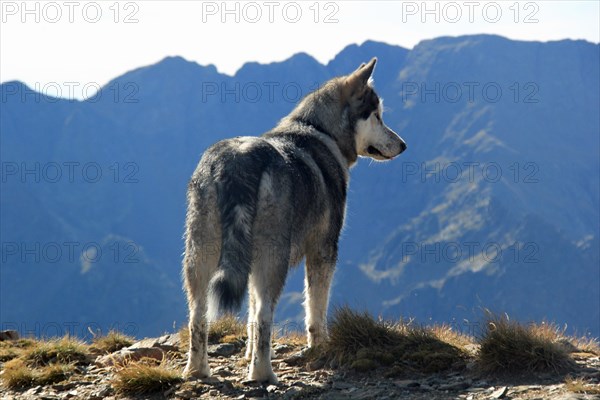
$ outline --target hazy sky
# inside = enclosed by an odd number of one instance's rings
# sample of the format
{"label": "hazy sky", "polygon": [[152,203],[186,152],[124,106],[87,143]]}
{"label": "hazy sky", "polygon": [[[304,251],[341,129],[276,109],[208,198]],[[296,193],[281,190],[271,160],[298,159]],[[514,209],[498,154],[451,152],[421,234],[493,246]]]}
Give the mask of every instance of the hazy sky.
{"label": "hazy sky", "polygon": [[600,10],[598,1],[379,1],[257,1],[253,2],[223,1],[29,1],[25,2],[0,0],[0,81],[20,80],[49,94],[59,94],[63,97],[85,97],[80,88],[86,85],[91,96],[94,88],[129,70],[156,62],[169,55],[179,55],[203,65],[214,64],[220,72],[232,74],[247,61],[271,62],[283,60],[300,51],[307,52],[324,64],[347,45],[371,39],[411,48],[421,40],[440,36],[485,33],[499,34],[512,39],[535,40],[585,39],[596,43],[600,41]]}

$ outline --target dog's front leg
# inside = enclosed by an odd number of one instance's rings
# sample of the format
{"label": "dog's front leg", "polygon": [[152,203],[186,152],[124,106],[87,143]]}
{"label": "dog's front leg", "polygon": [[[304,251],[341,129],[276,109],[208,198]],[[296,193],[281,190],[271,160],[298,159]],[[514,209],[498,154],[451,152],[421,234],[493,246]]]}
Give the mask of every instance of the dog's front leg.
{"label": "dog's front leg", "polygon": [[305,280],[305,301],[306,323],[308,342],[308,347],[313,347],[322,343],[327,339],[327,323],[326,321],[330,287],[335,268],[336,251],[332,250],[324,254],[307,256]]}

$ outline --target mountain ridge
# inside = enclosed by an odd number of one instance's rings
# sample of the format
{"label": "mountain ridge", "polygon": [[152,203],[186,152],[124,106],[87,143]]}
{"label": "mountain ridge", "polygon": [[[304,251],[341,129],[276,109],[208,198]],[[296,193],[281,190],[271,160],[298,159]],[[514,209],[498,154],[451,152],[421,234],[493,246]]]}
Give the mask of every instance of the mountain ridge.
{"label": "mountain ridge", "polygon": [[[265,132],[292,109],[300,97],[334,75],[349,72],[374,55],[379,57],[374,86],[385,100],[387,123],[407,140],[410,150],[397,161],[384,164],[361,162],[352,170],[346,227],[341,239],[339,264],[332,292],[332,303],[353,302],[383,315],[409,315],[421,320],[450,321],[473,320],[476,307],[498,308],[520,319],[557,319],[581,332],[600,333],[598,307],[593,303],[598,297],[598,169],[598,45],[584,41],[518,42],[488,34],[426,40],[410,50],[373,41],[347,46],[324,66],[307,54],[270,64],[248,63],[232,76],[219,73],[216,67],[174,57],[124,73],[104,86],[102,95],[95,101],[58,100],[10,95],[11,89],[26,90],[26,85],[12,82],[0,84],[3,176],[2,181],[2,323],[32,326],[68,321],[103,326],[133,322],[143,335],[156,335],[185,322],[185,305],[179,281],[186,184],[203,150],[213,142],[230,136]],[[292,272],[278,312],[278,320],[302,321],[300,268]],[[84,244],[94,243],[104,256],[83,275]],[[64,251],[57,263],[40,253],[39,261],[26,253],[29,247],[51,248],[54,243]],[[504,251],[498,260],[487,262],[479,252],[486,246]],[[495,102],[481,90],[485,85],[501,87],[503,95]],[[478,242],[477,263],[466,256],[469,242]],[[79,242],[74,260],[67,259],[68,242]],[[55,162],[62,168],[58,183],[49,179]],[[450,89],[459,87],[463,97],[454,102]],[[523,262],[532,250],[537,249],[536,263]],[[142,312],[144,304],[155,313],[151,322]],[[66,163],[77,163],[72,183]],[[480,163],[471,179],[467,163]],[[467,82],[477,82],[470,102]],[[463,255],[453,262],[452,249],[462,249]],[[22,165],[37,172],[22,176]],[[93,172],[99,168],[103,175],[95,182]],[[572,262],[576,275],[564,266]],[[501,177],[493,180],[494,165]],[[29,300],[24,293],[38,293]],[[125,263],[130,255],[137,262]]]}

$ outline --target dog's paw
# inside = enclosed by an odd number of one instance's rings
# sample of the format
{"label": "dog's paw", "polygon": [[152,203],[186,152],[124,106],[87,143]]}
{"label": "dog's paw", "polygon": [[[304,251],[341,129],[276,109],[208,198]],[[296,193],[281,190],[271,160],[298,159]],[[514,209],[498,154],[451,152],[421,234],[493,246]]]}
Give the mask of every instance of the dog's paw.
{"label": "dog's paw", "polygon": [[199,369],[195,369],[191,367],[189,365],[184,369],[183,376],[186,379],[199,379],[206,378],[211,376],[211,373],[210,368],[206,365]]}
{"label": "dog's paw", "polygon": [[255,370],[251,370],[249,374],[247,380],[250,381],[263,382],[267,382],[270,384],[276,385],[279,384],[279,381],[275,374],[271,371],[266,371],[263,373],[257,373],[259,372]]}
{"label": "dog's paw", "polygon": [[313,348],[321,345],[328,341],[328,334],[326,330],[324,329],[318,329],[320,330],[309,331],[307,337],[307,343],[309,348]]}

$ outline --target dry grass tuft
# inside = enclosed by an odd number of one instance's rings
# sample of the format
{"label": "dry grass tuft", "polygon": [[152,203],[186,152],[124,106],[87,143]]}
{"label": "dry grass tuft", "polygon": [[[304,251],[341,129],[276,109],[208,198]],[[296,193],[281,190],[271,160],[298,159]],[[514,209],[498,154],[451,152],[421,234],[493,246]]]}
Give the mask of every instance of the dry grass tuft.
{"label": "dry grass tuft", "polygon": [[131,346],[135,342],[134,338],[126,335],[117,331],[111,330],[104,336],[100,336],[94,337],[91,347],[92,350],[97,351],[104,353],[111,353],[119,350],[125,347]]}
{"label": "dry grass tuft", "polygon": [[565,381],[566,388],[570,391],[576,393],[592,395],[600,395],[600,384],[595,384],[589,381],[579,378],[575,378],[568,376]]}
{"label": "dry grass tuft", "polygon": [[284,335],[278,336],[274,338],[274,342],[281,344],[285,344],[296,347],[305,346],[307,343],[306,333],[297,331],[287,331]]}
{"label": "dry grass tuft", "polygon": [[382,320],[375,320],[368,312],[356,312],[345,306],[334,310],[329,329],[329,339],[322,349],[310,352],[309,356],[316,357],[324,356],[331,364],[346,365],[358,371],[369,371],[379,366],[391,366],[390,371],[417,371],[430,373],[443,371],[452,368],[462,368],[465,363],[466,354],[457,347],[441,340],[436,336],[433,330],[416,326],[409,322],[390,323]]}
{"label": "dry grass tuft", "polygon": [[45,385],[57,383],[66,380],[75,370],[75,366],[72,364],[53,364],[42,367],[38,371],[34,371],[35,375],[35,385]]}
{"label": "dry grass tuft", "polygon": [[71,364],[53,364],[44,366],[36,369],[29,366],[21,359],[14,359],[4,364],[4,371],[2,375],[2,381],[4,386],[11,389],[16,389],[23,388],[35,385],[45,385],[57,383],[66,380],[75,371],[75,366]]}
{"label": "dry grass tuft", "polygon": [[567,326],[560,327],[554,323],[550,323],[545,321],[535,325],[535,329],[539,331],[540,335],[551,340],[560,345],[569,353],[587,353],[596,355],[600,355],[600,345],[597,338],[586,336],[570,336],[566,334]]}
{"label": "dry grass tuft", "polygon": [[45,385],[57,383],[67,379],[76,369],[75,364],[84,362],[88,360],[88,349],[84,343],[72,338],[64,337],[64,338],[47,341],[37,341],[29,339],[23,339],[2,344],[0,353],[7,357],[11,354],[12,358],[3,365],[2,384],[11,389],[23,388],[34,385]]}
{"label": "dry grass tuft", "polygon": [[551,324],[532,324],[525,326],[509,320],[507,316],[500,317],[488,312],[484,331],[480,341],[479,362],[483,370],[490,373],[494,372],[509,373],[538,372],[553,372],[560,373],[565,372],[572,368],[574,364],[565,345],[561,342],[564,338],[561,331]]}
{"label": "dry grass tuft", "polygon": [[227,335],[222,337],[219,341],[221,343],[227,343],[236,344],[242,346],[246,343],[245,342],[240,336],[231,334],[233,335]]}
{"label": "dry grass tuft", "polygon": [[471,346],[476,344],[473,337],[456,331],[449,325],[443,324],[441,325],[434,325],[431,329],[433,334],[440,340],[456,347],[464,350],[467,346]]}
{"label": "dry grass tuft", "polygon": [[344,363],[353,361],[357,353],[362,349],[383,348],[394,346],[401,341],[401,335],[388,324],[382,321],[377,321],[367,312],[355,312],[346,306],[335,309],[329,326],[329,340],[327,344],[327,352],[331,354],[335,360]]}
{"label": "dry grass tuft", "polygon": [[1,376],[3,385],[8,388],[13,389],[17,389],[30,386],[34,384],[35,378],[33,370],[25,365],[25,363],[20,359],[14,359],[4,363],[4,370]]}
{"label": "dry grass tuft", "polygon": [[[232,343],[245,341],[247,337],[246,324],[235,316],[233,315],[225,315],[219,319],[210,323],[209,326],[208,339],[209,343]],[[189,329],[186,323],[178,332],[180,343],[179,347],[180,347],[182,351],[186,351],[189,345]]]}
{"label": "dry grass tuft", "polygon": [[87,345],[78,339],[67,337],[46,341],[41,341],[27,348],[24,352],[22,357],[28,366],[38,367],[53,364],[67,364],[74,363],[79,364],[88,362],[89,349]]}
{"label": "dry grass tuft", "polygon": [[569,338],[572,345],[580,352],[593,354],[600,357],[600,345],[597,338],[589,337],[582,336],[584,337],[573,337]]}
{"label": "dry grass tuft", "polygon": [[23,353],[25,349],[34,345],[35,345],[36,341],[29,339],[17,339],[19,340],[0,341],[0,362],[5,362],[13,359],[19,357]]}
{"label": "dry grass tuft", "polygon": [[3,366],[2,382],[4,386],[13,389],[22,388],[34,385],[45,385],[57,383],[67,379],[75,370],[75,363],[80,363],[87,360],[87,346],[78,340],[65,337],[65,338],[48,341],[37,341],[30,339],[21,339],[16,341],[2,342],[0,352],[4,359],[11,357]]}
{"label": "dry grass tuft", "polygon": [[182,326],[178,332],[176,333],[179,337],[179,349],[184,352],[188,350],[189,344],[189,328],[187,324],[183,326]]}
{"label": "dry grass tuft", "polygon": [[120,368],[115,372],[112,385],[116,392],[123,394],[143,394],[156,392],[165,390],[178,383],[183,381],[181,374],[177,371],[175,366],[164,360],[157,365],[153,362],[146,362],[146,360],[139,360],[141,361],[129,363]]}
{"label": "dry grass tuft", "polygon": [[9,361],[19,356],[19,353],[13,348],[0,348],[0,362],[4,362]]}
{"label": "dry grass tuft", "polygon": [[213,343],[218,343],[225,337],[235,336],[240,340],[245,340],[247,336],[245,323],[233,315],[226,315],[221,318],[209,324],[208,342]]}

